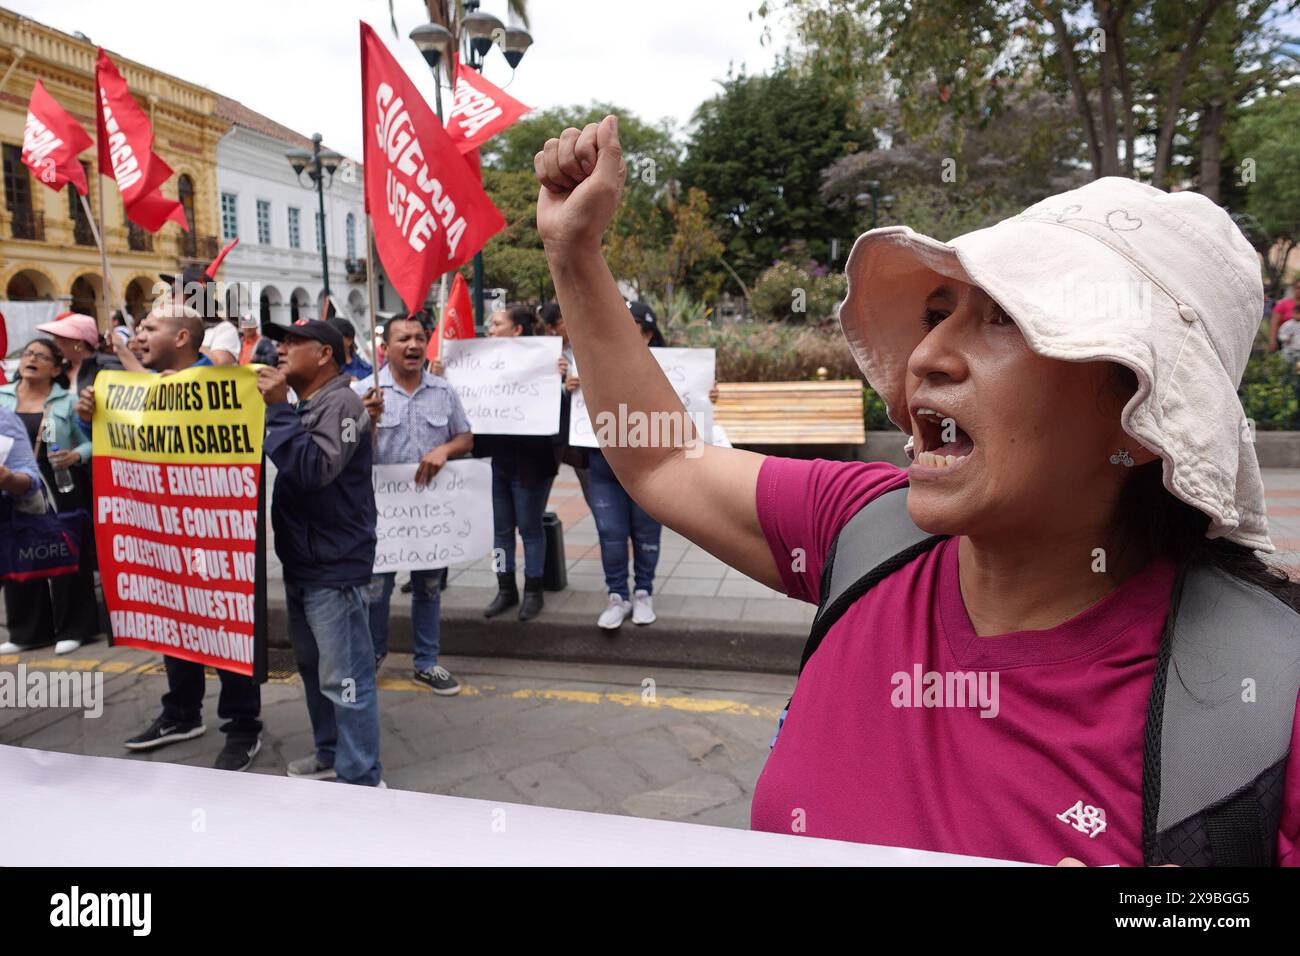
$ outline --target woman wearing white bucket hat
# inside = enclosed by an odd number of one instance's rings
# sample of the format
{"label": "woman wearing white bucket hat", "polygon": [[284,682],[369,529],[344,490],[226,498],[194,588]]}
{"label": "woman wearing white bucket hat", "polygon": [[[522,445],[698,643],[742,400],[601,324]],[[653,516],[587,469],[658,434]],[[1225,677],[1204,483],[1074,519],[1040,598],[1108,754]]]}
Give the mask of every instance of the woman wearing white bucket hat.
{"label": "woman wearing white bucket hat", "polygon": [[[841,326],[863,371],[915,448],[913,466],[783,459],[723,448],[610,447],[604,452],[625,488],[650,514],[759,581],[820,606],[795,694],[754,793],[751,823],[757,829],[1043,863],[1300,864],[1300,761],[1291,761],[1300,673],[1299,589],[1254,553],[1271,550],[1251,429],[1236,395],[1263,307],[1258,258],[1223,211],[1196,193],[1168,194],[1128,180],[1104,179],[1036,204],[1018,216],[945,244],[896,227],[859,237],[850,257]],[[537,155],[538,222],[592,415],[686,415],[668,382],[640,349],[599,246],[624,182],[616,119],[552,138]]]}

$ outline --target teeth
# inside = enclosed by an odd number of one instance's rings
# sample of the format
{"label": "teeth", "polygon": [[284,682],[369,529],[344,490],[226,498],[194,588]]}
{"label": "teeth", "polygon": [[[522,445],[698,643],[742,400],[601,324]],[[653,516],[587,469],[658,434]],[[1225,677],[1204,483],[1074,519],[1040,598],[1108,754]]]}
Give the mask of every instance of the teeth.
{"label": "teeth", "polygon": [[968,456],[939,455],[929,451],[923,451],[916,454],[915,462],[923,467],[940,468],[946,468],[951,467],[963,460]]}

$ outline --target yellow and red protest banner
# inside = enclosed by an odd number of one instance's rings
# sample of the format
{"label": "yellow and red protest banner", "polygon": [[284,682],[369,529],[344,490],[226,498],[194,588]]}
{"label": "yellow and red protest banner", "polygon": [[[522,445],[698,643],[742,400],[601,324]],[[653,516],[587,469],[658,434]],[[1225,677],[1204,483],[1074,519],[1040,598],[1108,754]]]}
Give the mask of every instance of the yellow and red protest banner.
{"label": "yellow and red protest banner", "polygon": [[114,644],[138,647],[262,679],[266,672],[265,537],[263,514],[262,447],[265,407],[256,384],[256,369],[246,367],[197,367],[170,375],[105,371],[96,378],[93,471],[97,551]]}

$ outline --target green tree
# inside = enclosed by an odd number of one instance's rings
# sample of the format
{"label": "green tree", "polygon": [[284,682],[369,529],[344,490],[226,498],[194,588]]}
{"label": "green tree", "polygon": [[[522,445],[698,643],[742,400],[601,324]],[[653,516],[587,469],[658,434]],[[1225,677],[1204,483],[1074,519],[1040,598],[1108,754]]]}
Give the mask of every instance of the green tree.
{"label": "green tree", "polygon": [[851,210],[831,208],[819,193],[824,169],[870,142],[871,134],[862,121],[850,91],[819,73],[804,73],[783,65],[767,76],[732,75],[722,84],[723,92],[701,105],[695,115],[695,129],[680,171],[683,186],[701,188],[708,194],[730,264],[748,283],[780,256],[783,245],[802,239],[817,249],[827,250],[830,240],[850,233],[854,218]]}
{"label": "green tree", "polygon": [[1300,127],[1300,89],[1294,88],[1263,98],[1245,110],[1233,134],[1233,152],[1241,161],[1235,172],[1245,181],[1245,210],[1238,222],[1263,256],[1270,295],[1279,296],[1282,290],[1288,258],[1300,242],[1300,149],[1296,149],[1296,132]]}
{"label": "green tree", "polygon": [[[1258,67],[1252,56],[1232,58],[1233,50],[1266,50],[1279,33],[1278,20],[1298,8],[1295,0],[988,0],[769,0],[758,8],[761,14],[790,13],[806,50],[803,58],[851,81],[875,84],[861,89],[886,89],[899,100],[905,126],[914,133],[932,129],[944,115],[953,115],[965,125],[1001,111],[1017,78],[1032,77],[1047,92],[1071,104],[1083,139],[1083,154],[1094,176],[1149,174],[1152,184],[1164,187],[1177,172],[1181,143],[1198,144],[1201,116],[1213,121],[1207,103],[1244,95],[1241,73]],[[870,65],[844,66],[856,57]],[[1218,135],[1212,121],[1206,128]]]}

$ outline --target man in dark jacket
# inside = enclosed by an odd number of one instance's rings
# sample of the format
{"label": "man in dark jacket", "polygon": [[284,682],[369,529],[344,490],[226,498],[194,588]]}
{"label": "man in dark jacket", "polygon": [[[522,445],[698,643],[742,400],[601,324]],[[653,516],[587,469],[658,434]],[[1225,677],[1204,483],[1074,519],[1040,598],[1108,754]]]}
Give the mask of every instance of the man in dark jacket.
{"label": "man in dark jacket", "polygon": [[[259,368],[259,387],[267,405],[265,449],[277,470],[271,509],[276,552],[283,566],[290,636],[303,682],[316,753],[289,763],[289,775],[382,787],[378,703],[373,652],[364,589],[371,579],[376,545],[376,515],[371,474],[373,452],[368,415],[340,369],[345,361],[344,343],[338,330],[320,320],[303,320],[291,327],[268,326],[266,333],[278,342],[278,368]],[[299,398],[296,408],[287,401],[290,386]]]}

